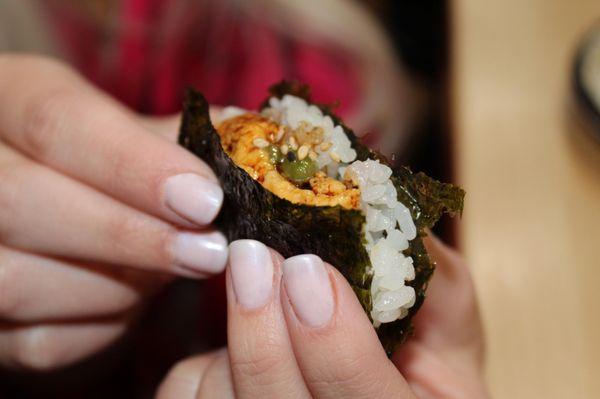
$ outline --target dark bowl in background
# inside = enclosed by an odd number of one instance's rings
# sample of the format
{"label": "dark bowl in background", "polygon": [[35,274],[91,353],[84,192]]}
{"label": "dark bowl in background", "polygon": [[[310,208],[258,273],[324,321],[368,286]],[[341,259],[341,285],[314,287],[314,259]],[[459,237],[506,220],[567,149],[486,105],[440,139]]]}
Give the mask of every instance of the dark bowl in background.
{"label": "dark bowl in background", "polygon": [[[585,35],[578,48],[574,60],[572,72],[572,86],[574,94],[577,115],[583,124],[584,130],[588,133],[600,144],[600,105],[595,102],[590,92],[591,88],[586,83],[583,72],[585,63],[589,61],[590,57],[600,57],[600,22],[594,25]],[[595,79],[600,80],[600,68],[599,73]]]}

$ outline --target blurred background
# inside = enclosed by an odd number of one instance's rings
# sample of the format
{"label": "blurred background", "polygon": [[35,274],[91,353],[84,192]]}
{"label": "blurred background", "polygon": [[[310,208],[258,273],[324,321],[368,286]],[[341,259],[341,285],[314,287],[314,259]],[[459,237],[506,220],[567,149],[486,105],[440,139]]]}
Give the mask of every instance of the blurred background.
{"label": "blurred background", "polygon": [[[184,87],[191,85],[203,91],[213,104],[257,107],[269,85],[283,78],[298,79],[311,84],[316,101],[340,104],[338,110],[369,144],[386,152],[394,161],[462,186],[468,191],[463,218],[453,225],[445,219],[436,232],[462,249],[473,271],[485,328],[488,353],[486,374],[494,398],[600,398],[600,311],[600,256],[600,131],[600,52],[590,35],[600,19],[600,3],[596,0],[456,0],[452,1],[318,0],[295,1],[123,0],[0,0],[0,50],[29,51],[51,55],[69,62],[93,82],[138,112],[162,116],[179,111]],[[0,397],[89,397],[148,397],[171,364],[186,354],[224,343],[221,313],[197,307],[220,294],[219,280],[208,283],[178,282],[160,296],[134,330],[105,353],[71,368],[48,375],[0,374]],[[203,314],[212,314],[215,327],[207,328]],[[147,347],[162,348],[148,354]],[[119,381],[118,395],[112,382]]]}

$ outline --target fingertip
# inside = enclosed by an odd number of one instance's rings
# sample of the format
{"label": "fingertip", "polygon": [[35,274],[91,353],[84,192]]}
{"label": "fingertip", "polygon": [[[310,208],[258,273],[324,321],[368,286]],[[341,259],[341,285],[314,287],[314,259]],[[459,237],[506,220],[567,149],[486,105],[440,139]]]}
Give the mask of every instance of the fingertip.
{"label": "fingertip", "polygon": [[185,277],[198,278],[203,278],[223,272],[226,266],[229,250],[228,252],[227,240],[223,234],[217,231],[211,232],[178,232],[171,244],[171,251],[174,261],[173,269],[175,273]]}
{"label": "fingertip", "polygon": [[282,392],[291,397],[308,397],[302,378],[297,367],[289,340],[289,336],[280,300],[281,270],[279,266],[282,260],[281,255],[256,240],[243,239],[230,243],[230,261],[227,269],[228,335],[229,362],[236,385],[236,394],[242,397],[280,397]]}
{"label": "fingertip", "polygon": [[178,216],[199,226],[205,226],[211,223],[216,217],[220,211],[223,203],[224,194],[222,189],[218,183],[201,175],[194,173],[183,173],[166,178],[164,185],[164,202],[168,208]]}
{"label": "fingertip", "polygon": [[271,253],[265,245],[259,241],[247,239],[243,239],[232,242],[229,247],[230,248],[229,267],[231,281],[231,285],[237,303],[246,309],[251,310],[262,308],[269,302],[272,297],[274,284],[274,266]]}
{"label": "fingertip", "polygon": [[286,295],[292,305],[293,313],[300,323],[309,328],[320,328],[326,326],[331,320],[334,313],[335,302],[333,289],[328,269],[320,257],[310,254],[304,254],[291,257],[283,261],[282,268],[284,286]]}

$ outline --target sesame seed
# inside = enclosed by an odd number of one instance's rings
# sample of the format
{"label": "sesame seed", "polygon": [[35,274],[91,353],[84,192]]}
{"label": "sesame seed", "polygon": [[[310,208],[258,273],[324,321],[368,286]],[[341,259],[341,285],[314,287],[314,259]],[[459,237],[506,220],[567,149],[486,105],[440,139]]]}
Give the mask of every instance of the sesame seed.
{"label": "sesame seed", "polygon": [[310,150],[308,155],[310,159],[314,161],[317,160],[318,156],[316,152],[312,150]]}
{"label": "sesame seed", "polygon": [[269,146],[269,142],[266,140],[262,138],[258,137],[259,138],[255,138],[253,141],[254,146],[258,148],[264,148],[268,146]]}
{"label": "sesame seed", "polygon": [[323,151],[325,151],[329,150],[330,147],[331,149],[332,143],[330,142],[325,142],[320,145],[320,149]]}
{"label": "sesame seed", "polygon": [[285,155],[288,153],[289,149],[288,145],[286,144],[284,144],[280,146],[280,150],[284,156]]}
{"label": "sesame seed", "polygon": [[293,150],[297,150],[298,148],[298,146],[296,140],[293,136],[291,136],[288,141],[289,141],[289,147]]}
{"label": "sesame seed", "polygon": [[307,145],[303,145],[299,148],[298,152],[298,156],[299,160],[303,160],[308,155],[309,151],[309,147]]}
{"label": "sesame seed", "polygon": [[332,160],[339,163],[341,160],[340,156],[336,153],[337,152],[332,151],[328,153],[330,154],[329,155]]}

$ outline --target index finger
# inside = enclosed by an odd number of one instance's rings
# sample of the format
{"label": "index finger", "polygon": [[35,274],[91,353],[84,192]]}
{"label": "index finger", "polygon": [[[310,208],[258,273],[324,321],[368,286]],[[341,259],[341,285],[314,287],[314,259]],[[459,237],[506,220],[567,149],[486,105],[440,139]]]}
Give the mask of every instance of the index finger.
{"label": "index finger", "polygon": [[228,321],[228,340],[229,356],[236,394],[240,398],[259,398],[280,397],[284,391],[286,397],[302,398],[310,397],[295,360],[287,330],[279,296],[281,275],[281,256],[258,241],[250,240],[238,240],[230,244],[229,266],[227,271]]}
{"label": "index finger", "polygon": [[223,194],[214,175],[208,166],[186,150],[151,133],[139,124],[129,112],[94,88],[67,68],[55,62],[31,56],[2,56],[0,62],[0,138],[27,155],[108,194],[122,202],[155,216],[189,227],[209,224],[220,210]]}

